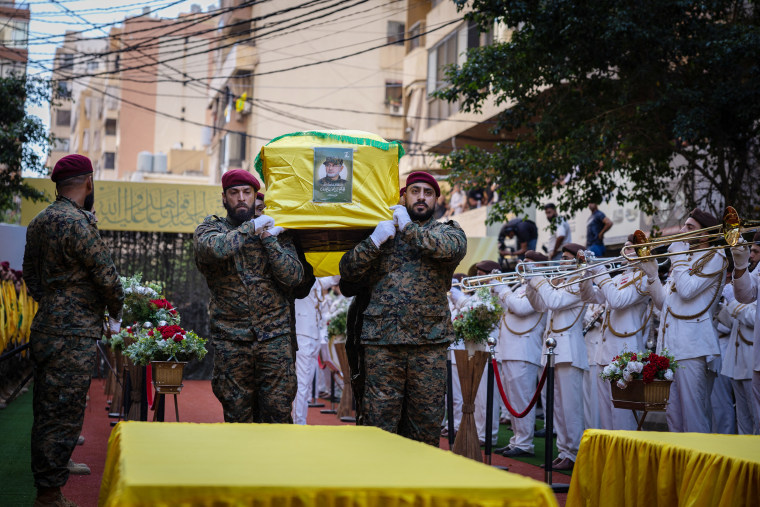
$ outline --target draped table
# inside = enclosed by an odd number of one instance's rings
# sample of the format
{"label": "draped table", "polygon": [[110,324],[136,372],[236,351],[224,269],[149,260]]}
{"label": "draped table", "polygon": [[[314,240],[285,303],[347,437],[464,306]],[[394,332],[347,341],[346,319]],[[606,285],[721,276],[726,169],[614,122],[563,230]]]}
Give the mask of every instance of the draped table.
{"label": "draped table", "polygon": [[587,430],[583,436],[573,473],[566,506],[614,505],[619,506],[675,506],[679,505],[724,506],[757,505],[760,500],[760,436],[687,433]]}
{"label": "draped table", "polygon": [[129,421],[119,423],[111,434],[99,499],[100,506],[175,505],[213,506],[224,505],[345,505],[358,506],[403,505],[532,506],[557,506],[556,499],[548,486],[532,479],[495,469],[451,453],[371,427],[231,424],[155,423]]}

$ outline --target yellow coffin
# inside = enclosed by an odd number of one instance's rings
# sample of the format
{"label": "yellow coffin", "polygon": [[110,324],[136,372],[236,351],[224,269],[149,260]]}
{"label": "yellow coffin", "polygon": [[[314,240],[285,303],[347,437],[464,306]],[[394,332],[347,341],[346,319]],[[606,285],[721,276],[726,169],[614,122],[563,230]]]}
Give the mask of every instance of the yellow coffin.
{"label": "yellow coffin", "polygon": [[374,134],[357,130],[295,132],[276,138],[263,147],[255,162],[255,167],[266,184],[266,214],[273,217],[277,225],[293,230],[300,239],[310,263],[314,266],[316,276],[337,275],[337,264],[341,254],[370,234],[378,222],[393,218],[389,207],[399,202],[398,160],[403,154],[403,147],[397,141],[389,142]]}

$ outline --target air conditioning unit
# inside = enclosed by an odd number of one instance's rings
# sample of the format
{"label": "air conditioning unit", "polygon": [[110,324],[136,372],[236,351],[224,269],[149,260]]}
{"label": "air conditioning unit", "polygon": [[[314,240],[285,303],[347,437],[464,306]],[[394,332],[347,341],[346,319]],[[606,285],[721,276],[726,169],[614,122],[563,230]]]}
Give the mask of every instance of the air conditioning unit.
{"label": "air conditioning unit", "polygon": [[389,104],[390,115],[399,116],[403,114],[402,104]]}

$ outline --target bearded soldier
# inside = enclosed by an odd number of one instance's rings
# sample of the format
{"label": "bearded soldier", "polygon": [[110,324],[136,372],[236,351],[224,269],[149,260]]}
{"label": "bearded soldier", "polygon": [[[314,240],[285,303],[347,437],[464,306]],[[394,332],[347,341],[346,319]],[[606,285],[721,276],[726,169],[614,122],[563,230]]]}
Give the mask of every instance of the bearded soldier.
{"label": "bearded soldier", "polygon": [[293,314],[291,306],[292,292],[304,279],[304,268],[299,259],[292,239],[265,214],[254,218],[256,194],[260,186],[255,177],[245,170],[232,170],[222,175],[223,203],[228,213],[226,217],[210,216],[195,230],[194,240],[196,264],[206,280],[212,295],[209,304],[211,337],[215,348],[212,390],[223,406],[225,422],[258,422],[279,423],[292,422],[291,407],[297,389],[294,363],[295,357]]}
{"label": "bearded soldier", "polygon": [[35,217],[28,225],[23,265],[24,276],[29,292],[40,305],[31,326],[30,345],[34,371],[33,418],[31,448],[34,482],[38,492],[35,505],[76,505],[61,495],[60,488],[66,484],[69,473],[68,464],[82,428],[86,398],[95,361],[95,343],[102,335],[104,310],[108,310],[110,316],[118,320],[124,297],[122,285],[108,249],[99,234],[92,209],[94,200],[93,170],[89,158],[73,153],[56,162],[51,178],[56,184],[57,200]]}
{"label": "bearded soldier", "polygon": [[380,221],[372,234],[343,256],[340,262],[340,273],[343,280],[356,283],[361,282],[372,288],[369,305],[364,312],[361,339],[366,374],[363,403],[364,423],[438,447],[440,435],[439,424],[443,418],[446,371],[446,349],[454,337],[446,296],[455,268],[466,253],[466,235],[456,222],[436,222],[433,215],[440,189],[435,179],[427,172],[412,172],[406,180],[405,205],[394,205],[393,221]]}

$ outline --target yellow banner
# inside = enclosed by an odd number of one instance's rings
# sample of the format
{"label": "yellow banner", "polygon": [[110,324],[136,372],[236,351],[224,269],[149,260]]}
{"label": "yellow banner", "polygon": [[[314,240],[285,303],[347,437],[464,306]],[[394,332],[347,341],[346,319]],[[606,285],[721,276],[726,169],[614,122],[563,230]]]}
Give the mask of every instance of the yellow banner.
{"label": "yellow banner", "polygon": [[[95,180],[95,208],[99,230],[117,230],[151,232],[193,232],[206,216],[213,214],[226,216],[221,197],[221,186],[122,182],[116,181],[99,181]],[[21,225],[25,226],[55,198],[55,185],[51,180],[26,178],[25,182],[35,188],[44,191],[49,200],[36,203],[26,200],[22,202]]]}

